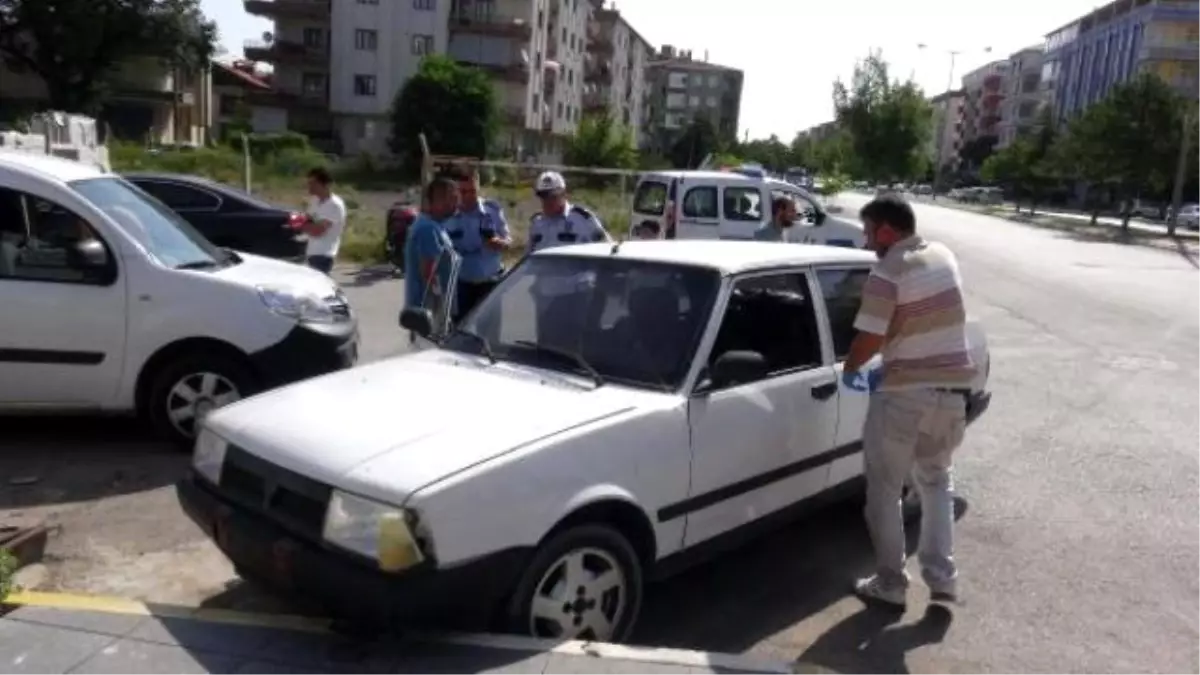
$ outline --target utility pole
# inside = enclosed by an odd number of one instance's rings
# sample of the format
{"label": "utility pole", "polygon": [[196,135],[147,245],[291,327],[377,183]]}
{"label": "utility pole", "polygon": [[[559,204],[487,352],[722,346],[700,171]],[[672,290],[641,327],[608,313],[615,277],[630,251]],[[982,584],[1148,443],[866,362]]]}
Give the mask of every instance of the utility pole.
{"label": "utility pole", "polygon": [[1178,221],[1178,214],[1182,204],[1183,192],[1183,186],[1186,176],[1188,161],[1188,155],[1191,143],[1192,134],[1196,123],[1192,118],[1191,107],[1183,114],[1183,130],[1182,139],[1178,154],[1172,197],[1172,204],[1168,219],[1168,236],[1175,237]]}
{"label": "utility pole", "polygon": [[[938,150],[938,156],[935,160],[937,164],[935,175],[934,199],[936,200],[937,189],[944,185],[944,166],[941,160],[943,148],[942,144],[945,138],[947,126],[950,122],[950,98],[945,101],[942,123],[936,131],[939,135],[935,145]],[[945,94],[954,90],[954,75],[957,57],[964,52],[957,50],[946,50],[949,57],[949,68]],[[922,42],[917,45],[919,50],[925,50],[928,46]],[[989,53],[993,50],[989,45],[981,49],[985,53]]]}

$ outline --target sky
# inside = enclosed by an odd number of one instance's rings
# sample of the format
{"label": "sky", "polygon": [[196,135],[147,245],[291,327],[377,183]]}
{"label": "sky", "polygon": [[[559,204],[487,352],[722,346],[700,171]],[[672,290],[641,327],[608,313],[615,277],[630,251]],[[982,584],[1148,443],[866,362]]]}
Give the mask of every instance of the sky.
{"label": "sky", "polygon": [[[911,76],[931,95],[945,91],[950,74],[950,51],[958,51],[953,76],[957,87],[962,74],[990,61],[1043,42],[1045,34],[1104,4],[1101,0],[1010,0],[986,4],[980,0],[832,0],[817,3],[794,0],[738,0],[729,4],[696,0],[616,0],[614,5],[639,33],[656,46],[667,44],[693,51],[693,58],[702,58],[706,50],[710,61],[745,71],[740,133],[761,139],[773,134],[788,143],[798,131],[833,119],[832,84],[838,77],[849,81],[856,61],[876,48],[891,65],[893,76],[904,80]],[[258,38],[272,27],[269,22],[244,13],[242,0],[201,0],[205,13],[217,22],[223,47],[238,55],[245,40]]]}

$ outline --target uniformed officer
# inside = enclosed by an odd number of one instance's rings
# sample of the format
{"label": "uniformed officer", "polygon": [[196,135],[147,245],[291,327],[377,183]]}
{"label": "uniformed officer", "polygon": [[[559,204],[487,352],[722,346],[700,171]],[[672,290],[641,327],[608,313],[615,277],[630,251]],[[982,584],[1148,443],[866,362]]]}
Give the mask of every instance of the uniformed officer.
{"label": "uniformed officer", "polygon": [[508,225],[502,207],[498,201],[479,198],[479,173],[477,167],[472,166],[457,173],[460,202],[458,213],[446,222],[445,228],[457,252],[462,259],[457,288],[456,320],[464,316],[496,286],[503,272],[501,253],[511,245]]}
{"label": "uniformed officer", "polygon": [[[550,170],[539,175],[535,183],[535,192],[542,204],[542,210],[531,219],[527,252],[532,253],[539,250],[578,243],[613,241],[600,220],[593,212],[581,206],[570,204],[567,199],[566,183],[562,175]],[[573,297],[588,281],[573,275],[554,277],[543,275],[534,286],[533,291],[537,317],[537,334],[538,342],[571,349],[570,338],[578,333],[575,323],[582,316],[572,302]]]}

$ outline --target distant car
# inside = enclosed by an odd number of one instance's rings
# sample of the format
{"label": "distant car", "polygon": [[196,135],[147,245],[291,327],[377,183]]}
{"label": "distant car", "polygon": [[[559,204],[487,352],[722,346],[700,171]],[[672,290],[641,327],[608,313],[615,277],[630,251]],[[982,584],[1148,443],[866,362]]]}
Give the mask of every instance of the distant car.
{"label": "distant car", "polygon": [[305,237],[296,229],[305,218],[303,213],[275,206],[234,188],[198,176],[161,173],[125,173],[124,178],[163,203],[186,220],[212,243],[220,247],[273,258],[290,260],[302,258],[305,248]]}
{"label": "distant car", "polygon": [[1177,224],[1186,228],[1194,230],[1200,229],[1200,205],[1196,204],[1186,204],[1181,207],[1177,219]]}
{"label": "distant car", "polygon": [[1161,219],[1166,209],[1166,207],[1160,203],[1142,200],[1135,200],[1130,209],[1130,214],[1135,217],[1152,220],[1157,220]]}

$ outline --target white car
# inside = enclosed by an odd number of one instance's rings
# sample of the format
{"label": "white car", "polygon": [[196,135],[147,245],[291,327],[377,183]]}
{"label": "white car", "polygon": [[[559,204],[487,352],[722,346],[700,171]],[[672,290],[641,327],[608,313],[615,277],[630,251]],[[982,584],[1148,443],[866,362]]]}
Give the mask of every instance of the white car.
{"label": "white car", "polygon": [[[841,385],[841,361],[848,348],[863,285],[876,256],[847,248],[722,241],[635,242],[568,246],[528,256],[439,346],[276,390],[215,411],[196,444],[192,474],[176,486],[183,509],[212,537],[244,577],[324,603],[330,611],[367,620],[405,623],[434,618],[544,637],[619,640],[630,635],[647,582],[821,498],[852,493],[862,485],[861,431],[868,405],[864,388]],[[988,407],[986,341],[973,323],[971,349],[981,368],[972,388],[963,391],[972,421]],[[401,324],[420,333],[432,322],[425,310],[405,310]]]}
{"label": "white car", "polygon": [[1200,229],[1200,205],[1194,204],[1185,204],[1180,209],[1177,218],[1177,225],[1190,229]]}
{"label": "white car", "polygon": [[0,414],[42,412],[140,413],[165,436],[191,448],[199,420],[212,409],[263,389],[353,365],[357,348],[356,322],[342,293],[330,278],[306,267],[222,249],[212,245],[168,207],[125,180],[82,163],[50,157],[0,152],[0,355]]}

